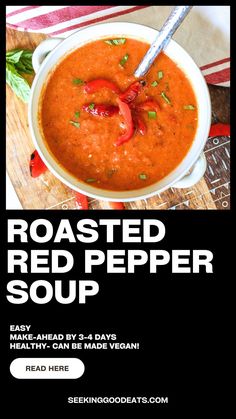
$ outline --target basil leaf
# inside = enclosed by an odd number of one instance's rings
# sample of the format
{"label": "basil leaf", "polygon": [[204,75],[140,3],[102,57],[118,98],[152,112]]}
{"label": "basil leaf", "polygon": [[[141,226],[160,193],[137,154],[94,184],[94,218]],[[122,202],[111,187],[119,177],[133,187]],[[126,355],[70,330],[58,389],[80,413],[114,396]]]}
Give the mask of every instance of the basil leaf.
{"label": "basil leaf", "polygon": [[14,50],[13,50],[6,52],[6,61],[9,63],[14,63],[12,64],[18,63],[22,55],[23,51],[24,50],[16,49]]}
{"label": "basil leaf", "polygon": [[148,118],[151,119],[156,119],[156,112],[154,111],[148,111]]}
{"label": "basil leaf", "polygon": [[158,83],[157,81],[153,81],[151,84],[151,86],[155,87],[159,84]]}
{"label": "basil leaf", "polygon": [[32,61],[27,59],[22,58],[19,62],[15,64],[15,68],[20,72],[22,72],[28,74],[34,74],[33,66],[32,65]]}
{"label": "basil leaf", "polygon": [[80,123],[78,122],[76,122],[72,120],[68,121],[70,122],[70,124],[77,128],[80,128]]}
{"label": "basil leaf", "polygon": [[86,179],[87,184],[88,183],[91,183],[96,182],[96,179],[94,178],[90,178]]}
{"label": "basil leaf", "polygon": [[121,38],[119,39],[115,39],[107,40],[103,41],[107,44],[112,45],[117,45],[115,46],[125,44],[126,40],[125,38]]}
{"label": "basil leaf", "polygon": [[32,62],[32,59],[33,51],[28,49],[24,49],[22,54],[22,58],[23,58]]}
{"label": "basil leaf", "polygon": [[22,70],[20,71],[24,71],[24,72],[29,74],[33,74],[34,72],[32,64],[32,59],[33,51],[29,50],[23,50],[23,52],[20,60],[19,63],[16,64],[16,67],[21,66]]}
{"label": "basil leaf", "polygon": [[166,96],[165,92],[161,92],[161,95],[163,99],[164,99],[167,104],[171,105],[171,100]]}
{"label": "basil leaf", "polygon": [[27,81],[18,73],[13,65],[9,63],[6,63],[6,81],[7,83],[12,89],[17,96],[26,103],[29,101],[30,91],[30,87]]}
{"label": "basil leaf", "polygon": [[20,63],[15,64],[15,67],[19,72],[29,74],[33,74],[34,72],[33,68],[31,69],[27,64],[22,61],[18,62]]}
{"label": "basil leaf", "polygon": [[74,78],[76,79],[73,79],[73,84],[79,85],[83,85],[84,83],[84,81],[78,78]]}
{"label": "basil leaf", "polygon": [[148,176],[144,173],[140,173],[139,176],[140,179],[142,180],[146,180]]}
{"label": "basil leaf", "polygon": [[8,51],[6,54],[6,61],[9,63],[14,64],[17,71],[29,74],[33,74],[34,72],[32,64],[32,57],[33,51],[29,50],[24,50],[16,49],[14,50]]}
{"label": "basil leaf", "polygon": [[124,66],[127,61],[129,57],[129,56],[127,53],[120,61],[120,65],[123,66]]}
{"label": "basil leaf", "polygon": [[186,110],[195,110],[195,106],[190,104],[191,105],[186,105],[182,107]]}

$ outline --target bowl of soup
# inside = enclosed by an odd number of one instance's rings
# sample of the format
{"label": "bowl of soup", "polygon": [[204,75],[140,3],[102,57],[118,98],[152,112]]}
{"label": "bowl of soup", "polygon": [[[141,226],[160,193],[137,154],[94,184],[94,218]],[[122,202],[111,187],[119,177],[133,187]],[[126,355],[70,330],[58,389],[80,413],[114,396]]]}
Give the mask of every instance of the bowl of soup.
{"label": "bowl of soup", "polygon": [[29,124],[35,146],[41,157],[52,173],[65,184],[75,190],[99,199],[117,201],[130,201],[150,197],[170,187],[182,188],[191,186],[203,177],[206,167],[203,149],[208,136],[211,118],[211,107],[208,89],[200,70],[186,51],[172,40],[166,49],[156,59],[148,73],[138,80],[132,75],[158,33],[152,28],[132,23],[118,22],[101,24],[82,29],[64,40],[55,38],[46,40],[36,48],[33,57],[33,65],[37,74],[33,82],[29,107]]}

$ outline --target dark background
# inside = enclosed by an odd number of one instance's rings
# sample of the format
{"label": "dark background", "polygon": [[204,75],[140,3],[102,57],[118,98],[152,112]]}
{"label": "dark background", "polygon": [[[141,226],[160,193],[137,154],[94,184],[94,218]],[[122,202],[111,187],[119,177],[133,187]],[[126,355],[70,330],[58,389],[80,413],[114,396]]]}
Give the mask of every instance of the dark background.
{"label": "dark background", "polygon": [[[114,244],[106,244],[101,234],[101,239],[92,245],[76,244],[9,244],[7,248],[20,248],[24,249],[41,248],[47,249],[60,248],[71,250],[73,254],[80,253],[85,248],[142,248],[147,250],[152,247],[169,250],[174,249],[210,249],[214,254],[214,274],[171,274],[169,268],[160,267],[159,275],[149,274],[147,269],[140,270],[140,275],[105,274],[105,269],[99,269],[98,274],[86,275],[74,270],[69,274],[58,275],[42,274],[7,274],[5,266],[3,297],[5,325],[4,344],[6,353],[4,367],[10,411],[30,412],[30,406],[60,412],[64,410],[79,412],[84,411],[116,409],[122,411],[141,409],[146,410],[191,409],[206,406],[213,408],[224,387],[220,377],[224,369],[220,344],[227,344],[226,324],[228,308],[223,309],[223,304],[228,305],[228,280],[230,279],[231,247],[229,240],[231,225],[232,211],[196,211],[192,212],[180,211],[176,212],[158,211],[141,212],[103,211],[90,212],[66,211],[62,218],[69,218],[73,226],[81,218],[156,218],[162,220],[166,227],[166,237],[158,244],[122,244],[120,234],[116,235]],[[32,333],[116,333],[119,341],[140,341],[140,349],[131,351],[111,351],[81,350],[77,351],[49,350],[42,351],[8,350],[9,324],[32,324]],[[52,282],[56,279],[90,279],[99,280],[100,292],[83,305],[76,302],[68,305],[62,305],[56,302],[40,305],[30,302],[20,305],[14,305],[6,302],[6,283],[13,279],[21,279],[30,283],[38,279],[44,279]],[[85,374],[77,380],[18,380],[11,376],[9,369],[10,362],[17,357],[78,357],[85,363]],[[169,404],[141,405],[95,405],[67,404],[67,396],[169,396]],[[40,211],[8,211],[7,218],[23,218],[29,222],[38,218],[46,218],[53,222],[55,229],[62,217],[61,211],[44,212]]]}

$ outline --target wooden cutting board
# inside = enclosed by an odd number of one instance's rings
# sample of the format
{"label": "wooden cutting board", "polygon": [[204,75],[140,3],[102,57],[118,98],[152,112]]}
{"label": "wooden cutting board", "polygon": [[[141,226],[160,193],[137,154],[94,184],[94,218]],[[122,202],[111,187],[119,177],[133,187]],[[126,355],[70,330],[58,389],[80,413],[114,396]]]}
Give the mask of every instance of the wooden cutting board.
{"label": "wooden cutting board", "polygon": [[[7,171],[19,199],[24,209],[77,209],[74,191],[64,185],[48,171],[43,175],[36,179],[31,178],[29,171],[29,159],[34,148],[29,131],[27,115],[27,106],[7,87],[7,134],[6,145]],[[226,137],[208,139],[204,152],[208,161],[207,170],[204,177],[198,183],[189,189],[179,189],[171,188],[164,192],[146,200],[132,202],[124,204],[127,209],[230,209],[230,140]],[[18,48],[26,48],[33,49],[47,37],[41,34],[26,33],[7,29],[7,50]],[[89,198],[89,209],[106,208],[106,202]],[[222,120],[228,118],[229,110],[229,101],[224,103],[221,110]],[[219,93],[217,97],[219,103]]]}

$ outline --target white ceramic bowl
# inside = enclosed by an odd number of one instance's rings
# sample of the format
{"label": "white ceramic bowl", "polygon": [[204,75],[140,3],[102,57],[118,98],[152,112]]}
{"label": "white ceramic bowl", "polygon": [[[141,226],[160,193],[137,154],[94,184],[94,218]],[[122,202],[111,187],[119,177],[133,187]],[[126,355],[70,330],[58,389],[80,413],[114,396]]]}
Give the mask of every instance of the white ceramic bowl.
{"label": "white ceramic bowl", "polygon": [[198,125],[195,137],[191,147],[182,162],[170,173],[166,177],[155,183],[141,189],[128,191],[111,191],[100,189],[88,184],[81,182],[76,178],[65,170],[56,160],[47,148],[40,132],[38,117],[38,113],[40,94],[50,72],[54,67],[64,56],[88,42],[102,38],[129,37],[152,43],[158,32],[152,28],[137,24],[122,22],[115,22],[111,23],[100,24],[80,30],[64,40],[57,38],[48,39],[42,42],[36,49],[33,55],[33,64],[36,75],[32,87],[29,105],[29,124],[34,144],[41,157],[51,172],[65,184],[76,191],[84,193],[89,196],[104,200],[119,201],[132,201],[147,198],[161,192],[170,187],[181,188],[190,187],[199,181],[203,175],[206,169],[206,160],[202,151],[208,136],[211,119],[211,104],[208,89],[205,81],[199,69],[187,52],[174,41],[172,39],[164,52],[184,71],[190,81],[196,96],[198,107]]}

